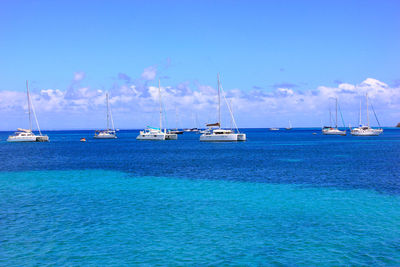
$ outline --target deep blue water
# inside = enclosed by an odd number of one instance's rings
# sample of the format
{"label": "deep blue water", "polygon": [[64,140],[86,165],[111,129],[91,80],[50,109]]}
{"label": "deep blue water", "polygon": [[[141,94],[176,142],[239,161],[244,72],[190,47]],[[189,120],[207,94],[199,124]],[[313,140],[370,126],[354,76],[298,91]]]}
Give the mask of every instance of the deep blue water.
{"label": "deep blue water", "polygon": [[[152,142],[135,140],[138,131],[120,131],[117,140],[92,140],[93,131],[61,131],[47,132],[52,142],[17,144],[4,142],[9,133],[0,132],[0,265],[124,265],[128,264],[161,265],[365,265],[400,265],[400,130],[388,129],[379,137],[322,136],[319,129],[296,129],[289,131],[270,132],[265,129],[245,129],[249,141],[241,143],[199,143],[197,134],[185,133],[176,141]],[[81,137],[87,137],[87,143],[78,142]]]}

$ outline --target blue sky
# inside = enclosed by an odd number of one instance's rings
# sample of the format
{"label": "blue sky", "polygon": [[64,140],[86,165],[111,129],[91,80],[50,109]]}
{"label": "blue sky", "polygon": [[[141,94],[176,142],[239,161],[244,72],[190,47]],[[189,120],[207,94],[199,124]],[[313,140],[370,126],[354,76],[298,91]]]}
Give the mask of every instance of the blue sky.
{"label": "blue sky", "polygon": [[[335,87],[344,83],[358,85],[369,77],[383,82],[392,89],[399,86],[400,52],[400,1],[394,1],[1,1],[0,9],[0,91],[24,91],[25,79],[31,80],[33,91],[51,89],[65,91],[74,85],[92,90],[106,90],[122,86],[120,73],[130,77],[132,85],[142,77],[145,69],[151,67],[156,70],[156,78],[147,80],[144,86],[156,85],[155,80],[161,76],[164,86],[178,87],[183,85],[196,91],[199,85],[216,87],[216,72],[221,73],[225,90],[239,90],[245,94],[256,89],[268,94],[279,88],[291,89],[297,92],[311,92],[320,86]],[[298,117],[293,109],[293,114],[286,114],[275,121],[266,119],[264,125],[286,121],[286,117]],[[261,124],[256,118],[241,124],[255,127]],[[320,123],[321,118],[307,118],[305,125]],[[74,81],[74,73],[84,73],[84,79],[79,79],[79,86]],[[395,121],[397,113],[393,113],[386,120],[389,125]],[[78,128],[87,126],[86,121],[76,121]],[[67,117],[69,112],[58,111],[58,116]],[[138,121],[123,126],[143,126]],[[9,111],[0,107],[0,113],[7,115]],[[57,128],[62,126],[50,123],[46,126]],[[265,117],[273,117],[270,110]]]}

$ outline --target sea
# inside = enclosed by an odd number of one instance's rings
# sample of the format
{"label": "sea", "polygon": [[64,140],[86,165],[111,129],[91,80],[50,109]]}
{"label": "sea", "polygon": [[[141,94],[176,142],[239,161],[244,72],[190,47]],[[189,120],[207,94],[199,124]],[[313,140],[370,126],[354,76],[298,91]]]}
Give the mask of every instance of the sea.
{"label": "sea", "polygon": [[[400,266],[400,129],[388,128],[378,137],[323,136],[320,129],[307,128],[273,131],[266,129],[240,129],[247,134],[247,142],[227,143],[201,143],[197,133],[185,133],[176,140],[164,141],[136,141],[138,130],[120,130],[116,140],[93,140],[94,131],[47,131],[51,141],[47,143],[7,143],[6,138],[12,132],[0,132],[0,266],[188,266]],[[83,136],[88,142],[79,142]]]}

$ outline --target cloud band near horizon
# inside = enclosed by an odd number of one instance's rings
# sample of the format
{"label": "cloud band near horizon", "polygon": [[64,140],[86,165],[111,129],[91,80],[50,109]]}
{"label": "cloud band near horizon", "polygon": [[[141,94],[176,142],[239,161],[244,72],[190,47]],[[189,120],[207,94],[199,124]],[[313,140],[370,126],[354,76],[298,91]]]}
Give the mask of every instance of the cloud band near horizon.
{"label": "cloud band near horizon", "polygon": [[[334,112],[334,99],[338,98],[346,125],[350,124],[354,126],[358,124],[359,104],[361,99],[363,108],[362,113],[365,122],[365,94],[367,93],[383,126],[395,126],[400,120],[400,86],[391,87],[385,83],[372,78],[368,78],[358,84],[339,83],[336,87],[320,86],[313,89],[301,90],[289,83],[276,86],[271,90],[265,90],[257,87],[250,90],[225,88],[226,97],[231,104],[239,127],[285,127],[290,119],[294,127],[302,127],[317,126],[329,124],[329,108]],[[79,72],[74,75],[71,84],[64,89],[43,89],[31,91],[31,97],[43,129],[93,129],[105,127],[105,90],[80,86],[80,82],[85,78],[85,72]],[[112,108],[116,127],[122,129],[142,128],[148,125],[157,125],[158,117],[158,90],[156,79],[158,75],[156,66],[150,66],[144,70],[139,78],[133,79],[125,74],[118,74],[119,81],[110,91],[110,104]],[[168,85],[163,81],[161,86],[163,103],[167,119],[167,126],[171,128],[192,127],[196,126],[196,117],[200,128],[207,122],[212,122],[216,121],[217,99],[217,92],[215,86],[196,84],[193,89],[187,81],[174,86]],[[6,123],[2,124],[0,130],[13,130],[19,127],[27,127],[27,104],[25,92],[1,90],[0,95],[0,114]],[[223,102],[222,108],[223,126],[229,127],[230,119],[226,106]],[[377,125],[371,112],[370,116],[372,124]]]}

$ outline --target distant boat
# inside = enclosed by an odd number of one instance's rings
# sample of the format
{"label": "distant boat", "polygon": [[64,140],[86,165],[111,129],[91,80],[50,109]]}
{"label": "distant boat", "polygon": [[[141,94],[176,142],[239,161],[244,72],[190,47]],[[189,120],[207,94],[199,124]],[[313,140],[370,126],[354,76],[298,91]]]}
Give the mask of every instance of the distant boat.
{"label": "distant boat", "polygon": [[[223,90],[220,85],[219,73],[217,77],[218,83],[218,123],[205,124],[209,129],[201,134],[200,141],[207,142],[227,142],[242,141],[246,141],[246,134],[240,133],[238,129],[232,112],[230,106],[226,100],[225,95],[223,95],[231,116],[232,121],[237,131],[233,130],[223,129],[221,127],[221,110],[220,99],[221,89]],[[211,128],[213,127],[219,127],[217,128]]]}
{"label": "distant boat", "polygon": [[198,128],[198,122],[197,113],[195,117],[193,115],[194,119],[194,122],[196,127],[192,128],[190,128],[184,129],[184,132],[197,132],[197,134],[200,130]]}
{"label": "distant boat", "polygon": [[80,142],[86,142],[86,138],[82,138],[81,137]]}
{"label": "distant boat", "polygon": [[159,85],[158,89],[159,93],[159,128],[156,128],[147,126],[147,128],[140,132],[136,139],[141,140],[176,140],[177,138],[177,134],[173,133],[167,132],[167,130],[162,128],[162,113],[163,115],[161,97],[160,79],[159,81]]}
{"label": "distant boat", "polygon": [[[336,97],[336,118],[335,127],[329,126],[329,127],[327,126],[323,127],[322,132],[325,135],[338,135],[345,136],[346,134],[346,130],[343,131],[339,130],[338,125],[338,102]],[[329,108],[330,122],[331,120],[331,112]]]}
{"label": "distant boat", "polygon": [[184,131],[183,130],[179,130],[178,127],[178,113],[176,107],[175,110],[175,114],[176,124],[176,128],[171,130],[168,130],[168,133],[171,134],[183,134]]}
{"label": "distant boat", "polygon": [[[30,96],[29,90],[28,81],[26,81],[27,95],[28,106],[29,120],[29,129],[24,129],[18,128],[16,132],[12,135],[9,136],[7,140],[9,142],[48,142],[50,138],[46,135],[42,135],[33,104],[31,101]],[[31,109],[32,109],[34,117],[39,134],[37,135],[32,132],[32,131]]]}
{"label": "distant boat", "polygon": [[210,132],[210,129],[202,129],[204,130],[200,130],[199,133],[202,134]]}
{"label": "distant boat", "polygon": [[[106,117],[107,123],[107,129],[105,130],[96,131],[94,137],[94,138],[99,139],[113,139],[117,138],[113,120],[111,110],[109,107],[109,97],[108,93],[106,93],[106,97],[107,115],[107,119]],[[109,128],[109,124],[110,120],[111,122],[112,129]]]}
{"label": "distant boat", "polygon": [[186,132],[197,132],[200,130],[197,128],[189,128],[184,130]]}
{"label": "distant boat", "polygon": [[279,128],[269,128],[270,131],[279,131]]}
{"label": "distant boat", "polygon": [[[362,125],[361,118],[361,100],[360,102],[359,121],[359,127],[351,129],[351,134],[354,136],[376,136],[380,135],[383,131],[383,129],[381,127],[377,129],[374,129],[370,127],[369,113],[368,104],[368,94],[366,94],[366,100],[367,120],[367,125]],[[379,126],[380,126],[379,121],[374,110],[372,104],[371,106],[373,110],[374,114]]]}
{"label": "distant boat", "polygon": [[183,131],[181,130],[175,129],[173,130],[169,130],[168,133],[171,134],[183,134]]}
{"label": "distant boat", "polygon": [[287,130],[291,130],[292,129],[292,125],[290,120],[289,119],[289,124],[287,128],[285,129]]}

